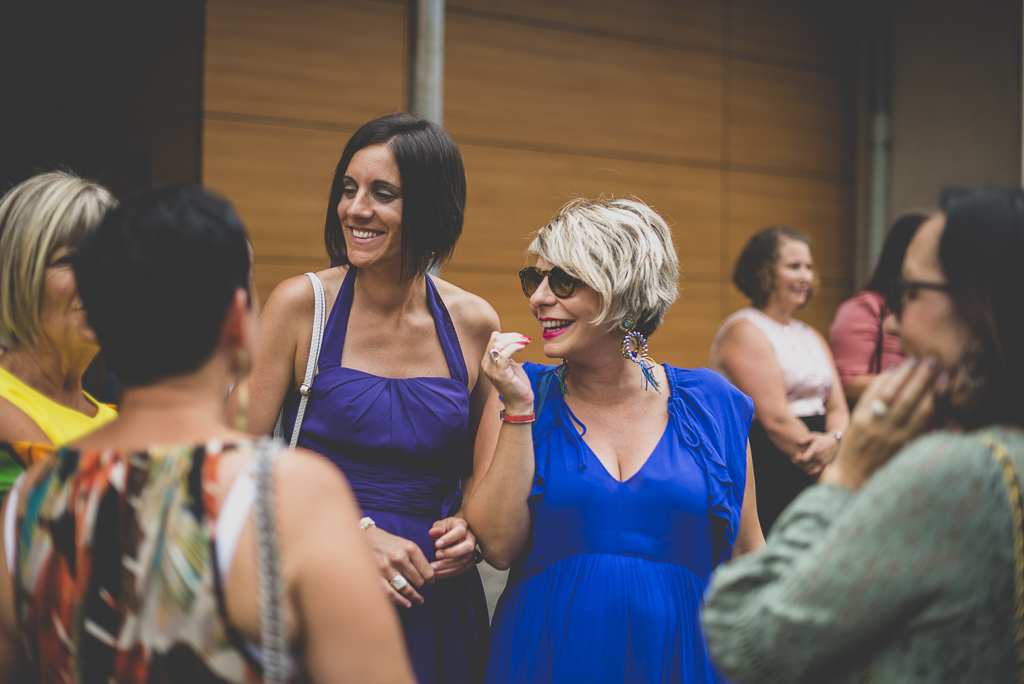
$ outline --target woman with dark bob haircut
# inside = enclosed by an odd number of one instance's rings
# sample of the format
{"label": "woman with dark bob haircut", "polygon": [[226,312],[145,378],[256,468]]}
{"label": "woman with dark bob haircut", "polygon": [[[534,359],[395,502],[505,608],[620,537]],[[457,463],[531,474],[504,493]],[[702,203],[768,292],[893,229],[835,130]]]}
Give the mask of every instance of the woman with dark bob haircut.
{"label": "woman with dark bob haircut", "polygon": [[906,362],[874,381],[859,401],[837,457],[780,518],[766,548],[717,571],[703,613],[711,653],[728,676],[738,682],[864,682],[912,684],[930,682],[1017,682],[1024,664],[1024,588],[1020,475],[1024,466],[1024,314],[1021,304],[1024,278],[1024,193],[1020,190],[954,190],[941,197],[940,210],[919,229],[908,248],[893,303]]}
{"label": "woman with dark bob haircut", "polygon": [[271,433],[283,407],[282,436],[325,456],[346,474],[364,514],[360,525],[377,558],[383,590],[398,607],[414,669],[421,684],[479,681],[482,676],[488,617],[481,582],[474,565],[476,540],[462,515],[462,497],[472,486],[473,447],[483,407],[493,389],[479,374],[478,361],[499,319],[484,300],[426,273],[449,258],[461,233],[466,196],[465,176],[459,148],[441,126],[403,113],[369,121],[353,135],[343,151],[331,188],[324,237],[332,268],[283,281],[270,296],[260,320],[260,354],[254,367],[250,419],[255,431]]}
{"label": "woman with dark bob haircut", "polygon": [[[4,682],[43,682],[140,684],[158,682],[235,683],[284,680],[282,675],[293,669],[303,681],[411,684],[412,672],[402,646],[398,622],[380,591],[374,559],[358,528],[358,511],[344,480],[333,466],[311,452],[256,445],[244,426],[245,401],[235,429],[225,425],[224,397],[231,382],[244,384],[246,361],[255,351],[258,308],[252,286],[252,263],[244,226],[227,202],[194,187],[153,188],[128,199],[83,239],[71,263],[89,321],[123,387],[120,416],[33,466],[17,481],[3,509],[0,573],[0,675]],[[274,620],[264,573],[270,567],[280,568],[280,619]],[[257,529],[276,529],[279,552],[271,553]],[[263,625],[277,625],[278,639],[264,641]]]}
{"label": "woman with dark bob haircut", "polygon": [[752,306],[737,311],[722,322],[711,349],[710,364],[755,401],[755,419],[749,432],[756,486],[758,514],[762,529],[767,533],[780,513],[800,492],[816,480],[823,467],[832,460],[848,421],[849,413],[830,349],[821,334],[793,316],[810,300],[817,282],[808,237],[789,227],[768,227],[753,235],[740,254],[733,273],[733,282],[751,301]]}

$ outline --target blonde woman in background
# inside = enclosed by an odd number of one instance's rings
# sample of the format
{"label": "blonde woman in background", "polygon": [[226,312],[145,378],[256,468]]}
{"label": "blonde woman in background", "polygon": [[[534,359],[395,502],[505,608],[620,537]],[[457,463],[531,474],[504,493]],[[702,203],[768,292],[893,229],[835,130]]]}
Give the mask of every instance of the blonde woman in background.
{"label": "blonde woman in background", "polygon": [[82,306],[70,261],[79,237],[93,229],[116,202],[109,192],[99,185],[64,172],[49,172],[29,179],[10,190],[0,201],[0,346],[4,347],[0,360],[0,497],[4,496],[19,473],[33,460],[33,455],[70,442],[116,418],[116,412],[84,392],[81,377],[100,349]]}

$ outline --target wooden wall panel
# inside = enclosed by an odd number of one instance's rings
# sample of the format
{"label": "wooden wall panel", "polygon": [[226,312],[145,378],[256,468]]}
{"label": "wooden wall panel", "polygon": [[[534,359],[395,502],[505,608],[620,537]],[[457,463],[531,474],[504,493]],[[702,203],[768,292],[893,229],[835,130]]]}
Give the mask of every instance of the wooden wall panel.
{"label": "wooden wall panel", "polygon": [[714,56],[491,20],[453,15],[446,25],[446,80],[445,125],[455,135],[502,141],[527,141],[534,146],[576,146],[612,150],[620,153],[670,155],[714,161],[721,151],[721,60]]}
{"label": "wooden wall panel", "polygon": [[731,160],[736,162],[811,171],[819,171],[837,175],[850,175],[852,168],[852,97],[841,76],[739,60],[732,60],[732,99]]}
{"label": "wooden wall panel", "polygon": [[[446,17],[445,125],[461,146],[466,165],[469,196],[463,238],[443,277],[493,303],[506,330],[519,330],[538,339],[523,358],[543,362],[540,338],[516,279],[530,235],[571,197],[635,193],[670,219],[682,262],[681,297],[651,341],[652,356],[674,364],[703,365],[720,319],[745,303],[730,283],[732,261],[750,234],[767,224],[788,223],[810,234],[824,287],[803,315],[824,331],[837,303],[849,293],[852,271],[852,130],[848,46],[829,12],[802,0],[691,0],[681,3],[641,0],[627,4],[604,0],[450,0]],[[262,298],[283,278],[325,265],[321,234],[330,179],[344,143],[359,124],[405,104],[405,3],[368,0],[207,0],[203,180],[235,202],[253,237]]]}
{"label": "wooden wall panel", "polygon": [[324,258],[322,235],[331,180],[343,146],[353,131],[334,132],[208,120],[205,126],[204,178],[207,185],[231,200],[248,228],[258,257],[268,256],[307,259]]}
{"label": "wooden wall panel", "polygon": [[468,14],[474,16],[484,16],[531,25],[543,25],[569,31],[599,35],[612,35],[647,42],[686,45],[707,50],[720,50],[722,45],[723,4],[718,0],[687,0],[683,2],[665,2],[657,0],[630,0],[627,12],[620,0],[562,0],[555,2],[548,0],[450,0],[445,4],[448,14]]}
{"label": "wooden wall panel", "polygon": [[837,12],[837,3],[823,3],[816,0],[730,0],[731,48],[733,52],[778,61],[791,61],[819,67],[836,68],[849,63],[849,42],[840,24],[845,17]]}
{"label": "wooden wall panel", "polygon": [[679,297],[668,313],[662,325],[650,338],[649,348],[651,356],[660,363],[666,362],[681,367],[699,367],[707,365],[710,346],[721,319],[719,304],[722,285],[715,283],[706,283],[681,280]]}
{"label": "wooden wall panel", "polygon": [[836,181],[813,180],[754,174],[734,173],[732,177],[730,206],[729,263],[733,263],[750,236],[763,227],[774,225],[788,225],[807,234],[811,238],[815,263],[820,276],[834,285],[850,287],[852,279],[852,242],[851,219],[848,209],[852,202],[850,184]]}
{"label": "wooden wall panel", "polygon": [[402,109],[405,97],[405,59],[404,6],[363,0],[336,2],[325,0],[210,0],[207,4],[206,78],[205,107],[208,111],[276,117],[313,122],[338,122],[359,125],[381,114]]}
{"label": "wooden wall panel", "polygon": [[561,206],[574,197],[635,194],[667,217],[672,225],[684,272],[700,273],[705,278],[717,279],[720,241],[720,172],[701,169],[530,151],[498,149],[462,143],[461,148],[466,166],[469,198],[464,233],[452,264],[451,269],[490,269],[495,264],[511,264],[517,272],[523,262],[523,254],[531,234],[549,221]]}

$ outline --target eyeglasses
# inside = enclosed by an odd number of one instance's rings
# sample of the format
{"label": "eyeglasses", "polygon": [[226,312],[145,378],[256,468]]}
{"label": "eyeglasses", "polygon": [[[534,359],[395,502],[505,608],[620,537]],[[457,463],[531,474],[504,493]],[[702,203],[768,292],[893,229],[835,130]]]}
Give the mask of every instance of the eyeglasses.
{"label": "eyeglasses", "polygon": [[548,271],[543,271],[535,267],[526,267],[519,272],[523,293],[530,298],[536,291],[545,278],[548,278],[548,285],[553,294],[561,300],[572,296],[581,281],[569,275],[559,268],[555,267]]}
{"label": "eyeglasses", "polygon": [[904,301],[912,301],[916,300],[919,294],[920,290],[931,290],[945,292],[949,293],[950,289],[948,283],[943,283],[909,280],[899,277],[894,283],[893,289],[888,302],[890,310],[898,319],[901,315]]}

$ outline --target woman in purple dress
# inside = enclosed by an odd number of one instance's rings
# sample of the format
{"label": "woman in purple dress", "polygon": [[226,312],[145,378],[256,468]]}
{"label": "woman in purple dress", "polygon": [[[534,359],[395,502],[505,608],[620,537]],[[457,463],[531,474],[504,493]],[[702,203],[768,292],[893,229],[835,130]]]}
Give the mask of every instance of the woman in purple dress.
{"label": "woman in purple dress", "polygon": [[[324,241],[332,268],[283,281],[270,295],[260,320],[260,350],[251,380],[250,424],[255,432],[270,433],[284,405],[284,435],[291,438],[302,395],[307,395],[297,444],[326,456],[344,472],[364,513],[361,525],[378,561],[383,587],[400,613],[411,660],[420,684],[480,682],[487,634],[487,609],[474,558],[476,541],[462,514],[462,493],[470,491],[474,442],[482,410],[493,389],[479,374],[478,362],[492,331],[500,327],[495,310],[482,299],[426,273],[449,258],[461,233],[465,200],[465,176],[459,148],[439,125],[398,113],[368,122],[350,139],[337,166],[328,207]],[[305,384],[312,336],[320,331],[314,316],[317,286],[322,284],[325,322],[315,378]]]}

